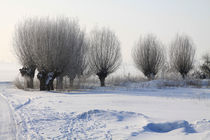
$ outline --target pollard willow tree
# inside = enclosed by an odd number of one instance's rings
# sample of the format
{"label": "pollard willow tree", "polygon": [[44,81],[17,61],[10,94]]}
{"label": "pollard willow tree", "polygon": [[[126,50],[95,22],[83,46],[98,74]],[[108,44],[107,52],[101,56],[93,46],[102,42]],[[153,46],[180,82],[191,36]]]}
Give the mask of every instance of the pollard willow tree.
{"label": "pollard willow tree", "polygon": [[90,64],[90,68],[94,74],[96,74],[100,80],[100,82],[101,86],[105,86],[105,78],[110,74],[116,71],[119,66],[120,66],[121,62],[120,43],[117,37],[114,32],[107,28],[102,28],[104,29],[96,29],[92,31],[89,42],[90,48],[89,58]]}
{"label": "pollard willow tree", "polygon": [[132,54],[134,62],[136,66],[149,80],[154,79],[156,75],[164,64],[164,60],[165,56],[164,55],[163,46],[161,42],[157,40],[157,39],[154,35],[150,34],[151,35],[148,35],[144,38],[140,38],[138,42],[135,46]]}
{"label": "pollard willow tree", "polygon": [[69,78],[70,87],[73,87],[74,79],[77,77],[75,76],[79,77],[84,74],[84,72],[87,67],[87,62],[86,58],[88,50],[87,40],[86,40],[84,31],[80,30],[82,29],[77,28],[77,35],[76,33],[73,39],[70,43],[72,44],[72,48],[71,46],[70,51],[71,55],[70,53],[68,60],[69,60],[67,68],[66,74]]}
{"label": "pollard willow tree", "polygon": [[33,58],[36,64],[38,72],[37,78],[39,79],[40,83],[40,90],[53,90],[53,81],[57,74],[61,68],[58,61],[60,61],[60,60],[63,55],[63,54],[59,56],[59,55],[63,48],[62,47],[64,46],[59,46],[60,42],[58,34],[60,35],[61,34],[61,30],[58,26],[60,25],[55,21],[53,21],[48,18],[36,18],[38,19],[33,19],[31,24],[33,25],[33,35],[31,35],[35,38],[32,44],[34,45],[32,50]]}
{"label": "pollard willow tree", "polygon": [[27,88],[33,88],[33,82],[36,66],[36,65],[32,57],[33,55],[31,50],[33,49],[33,45],[32,42],[33,42],[35,38],[32,36],[33,32],[33,25],[30,23],[33,21],[29,20],[27,20],[24,22],[19,23],[15,29],[15,31],[13,41],[13,46],[17,57],[20,63],[23,67],[20,69],[19,69],[22,76],[25,77],[27,85],[26,84]]}
{"label": "pollard willow tree", "polygon": [[172,41],[170,48],[170,64],[173,69],[181,74],[182,78],[185,79],[190,70],[192,70],[193,69],[195,53],[195,49],[194,45],[192,41],[188,36],[184,35],[181,36],[179,35],[178,34],[174,41]]}
{"label": "pollard willow tree", "polygon": [[[77,35],[81,31],[76,29],[79,27],[77,20],[72,20],[68,18],[63,18],[49,19],[45,18],[38,21],[38,28],[35,33],[36,35],[36,39],[37,39],[34,51],[34,59],[37,65],[37,68],[39,72],[38,76],[37,76],[40,81],[40,89],[43,90],[52,90],[54,89],[53,84],[53,82],[55,78],[65,74],[68,68],[69,64],[69,57],[74,54],[71,50],[73,49],[78,41]],[[58,80],[57,82],[63,82]],[[75,40],[77,41],[72,41]]]}
{"label": "pollard willow tree", "polygon": [[84,57],[87,52],[87,45],[85,37],[85,33],[84,30],[80,29],[80,27],[77,20],[69,20],[68,22],[68,26],[66,30],[66,36],[65,43],[64,43],[66,47],[65,51],[65,53],[67,53],[65,58],[66,62],[63,69],[61,74],[58,74],[60,75],[56,77],[57,82],[56,83],[56,88],[58,89],[62,89],[63,87],[63,78],[64,76],[68,76],[70,81],[70,86],[73,86],[73,82],[76,76],[79,76],[82,72],[82,68],[84,64]]}

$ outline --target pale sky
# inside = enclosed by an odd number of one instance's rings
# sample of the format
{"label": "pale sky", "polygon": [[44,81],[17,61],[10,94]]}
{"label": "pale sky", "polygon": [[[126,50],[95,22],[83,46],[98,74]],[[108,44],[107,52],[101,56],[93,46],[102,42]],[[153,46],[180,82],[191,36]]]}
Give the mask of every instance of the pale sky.
{"label": "pale sky", "polygon": [[101,27],[105,26],[110,28],[115,31],[121,42],[121,48],[124,62],[131,64],[133,63],[131,56],[131,50],[135,43],[139,37],[151,33],[153,33],[167,46],[177,33],[189,35],[193,40],[197,48],[197,54],[198,58],[204,53],[208,51],[210,52],[210,0],[0,0],[0,49],[0,62],[17,62],[15,59],[12,47],[12,38],[15,25],[26,17],[41,16],[51,16],[49,17],[62,16],[75,17],[79,19],[80,25],[88,32],[96,26]]}

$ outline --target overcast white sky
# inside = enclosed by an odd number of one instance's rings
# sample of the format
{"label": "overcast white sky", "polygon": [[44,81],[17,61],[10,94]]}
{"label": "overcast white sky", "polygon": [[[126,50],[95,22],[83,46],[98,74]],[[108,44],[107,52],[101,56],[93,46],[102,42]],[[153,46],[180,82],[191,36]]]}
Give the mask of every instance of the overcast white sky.
{"label": "overcast white sky", "polygon": [[132,64],[132,60],[130,56],[131,50],[134,44],[138,39],[140,35],[145,35],[149,33],[153,33],[167,46],[177,33],[183,33],[191,36],[197,48],[197,54],[198,58],[202,54],[210,50],[210,0],[0,0],[0,53],[0,62],[17,62],[15,59],[12,47],[12,38],[15,25],[26,17],[41,16],[60,16],[77,17],[79,20],[82,27],[85,27],[87,32],[96,26],[100,27],[107,26],[116,32],[121,42],[122,53],[124,62]]}

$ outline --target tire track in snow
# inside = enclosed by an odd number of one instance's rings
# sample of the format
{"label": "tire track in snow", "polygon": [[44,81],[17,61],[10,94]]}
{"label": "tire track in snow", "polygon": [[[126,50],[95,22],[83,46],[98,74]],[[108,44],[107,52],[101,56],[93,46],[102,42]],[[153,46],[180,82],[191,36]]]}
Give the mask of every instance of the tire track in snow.
{"label": "tire track in snow", "polygon": [[1,95],[0,93],[0,139],[3,140],[16,140],[16,124],[14,119],[13,116],[12,112],[7,102]]}

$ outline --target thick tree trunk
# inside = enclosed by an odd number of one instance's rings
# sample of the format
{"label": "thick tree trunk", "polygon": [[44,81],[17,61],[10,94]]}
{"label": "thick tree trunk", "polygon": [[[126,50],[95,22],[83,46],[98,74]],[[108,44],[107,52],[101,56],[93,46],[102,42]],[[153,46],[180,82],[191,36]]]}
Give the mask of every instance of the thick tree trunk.
{"label": "thick tree trunk", "polygon": [[50,91],[50,90],[54,90],[54,87],[53,83],[54,79],[50,80],[48,84],[45,86],[47,86],[47,90]]}
{"label": "thick tree trunk", "polygon": [[70,87],[72,88],[74,85],[74,78],[69,78]]}
{"label": "thick tree trunk", "polygon": [[56,82],[56,89],[63,89],[63,77],[61,76],[57,77],[56,78],[57,81]]}
{"label": "thick tree trunk", "polygon": [[102,87],[106,86],[105,85],[105,77],[103,76],[101,76],[99,77],[101,86]]}
{"label": "thick tree trunk", "polygon": [[97,75],[98,76],[100,81],[101,87],[104,87],[105,85],[105,79],[107,76],[108,75],[107,72],[101,72],[97,73]]}
{"label": "thick tree trunk", "polygon": [[50,72],[47,74],[46,81],[45,83],[48,91],[53,90],[54,90],[54,84],[53,83],[56,76],[57,75],[56,71],[54,72]]}
{"label": "thick tree trunk", "polygon": [[54,84],[53,83],[54,79],[51,83],[50,81],[50,90],[54,90]]}
{"label": "thick tree trunk", "polygon": [[34,67],[36,66],[32,67],[30,72],[29,81],[28,87],[32,89],[34,88],[34,78],[36,67]]}
{"label": "thick tree trunk", "polygon": [[25,77],[26,83],[26,88],[33,88],[33,80],[36,68],[35,66],[30,66],[32,67],[24,67],[20,69],[19,70],[22,76]]}
{"label": "thick tree trunk", "polygon": [[48,72],[44,70],[42,70],[38,73],[37,77],[40,81],[40,90],[49,90],[47,91],[52,90],[54,90],[54,87],[53,82],[55,78],[56,77],[57,77],[60,72],[55,71],[51,72]]}
{"label": "thick tree trunk", "polygon": [[155,75],[153,74],[147,74],[146,76],[150,82],[150,80],[153,80],[155,79]]}
{"label": "thick tree trunk", "polygon": [[46,88],[45,79],[41,79],[39,80],[40,82],[40,91],[42,91],[46,90]]}
{"label": "thick tree trunk", "polygon": [[82,81],[82,76],[78,76],[78,86],[79,88]]}
{"label": "thick tree trunk", "polygon": [[186,78],[186,74],[181,74],[183,80],[184,79]]}
{"label": "thick tree trunk", "polygon": [[40,84],[40,91],[41,91],[47,90],[46,84],[47,76],[47,72],[44,70],[43,70],[39,72],[37,76],[38,80],[39,78]]}

